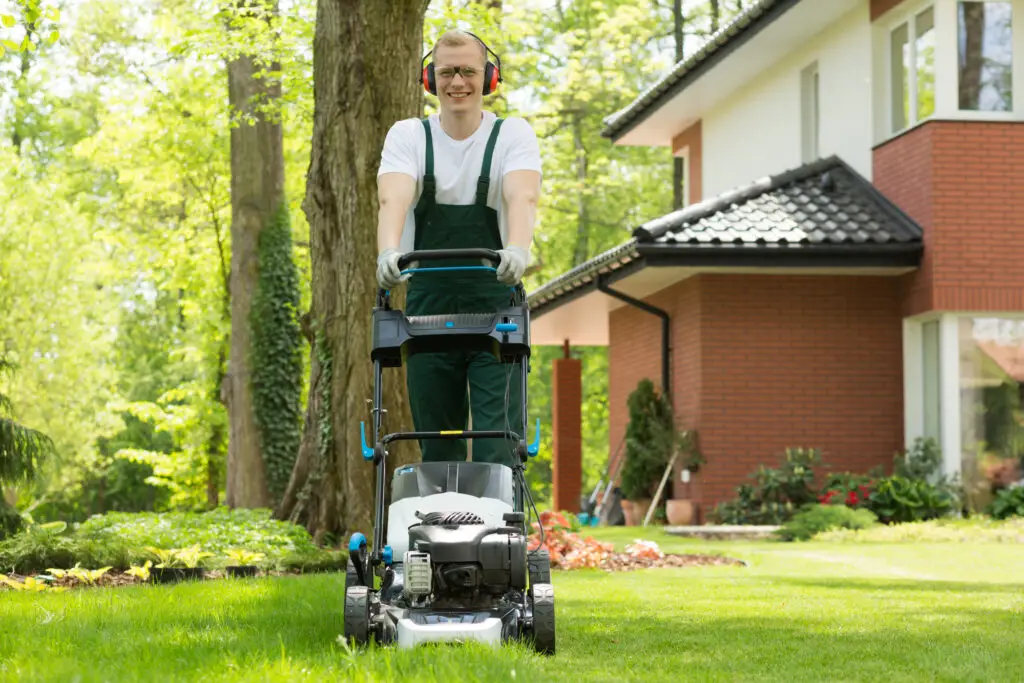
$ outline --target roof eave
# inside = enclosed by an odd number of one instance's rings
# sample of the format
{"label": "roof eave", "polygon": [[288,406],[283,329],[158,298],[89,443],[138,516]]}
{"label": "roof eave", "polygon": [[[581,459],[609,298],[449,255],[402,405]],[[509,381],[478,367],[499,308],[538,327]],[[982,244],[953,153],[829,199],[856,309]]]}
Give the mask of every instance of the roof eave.
{"label": "roof eave", "polygon": [[566,281],[556,288],[544,288],[530,295],[531,315],[538,316],[596,290],[598,279],[610,283],[649,267],[756,268],[763,269],[830,268],[854,271],[858,269],[876,268],[915,269],[920,267],[924,246],[919,238],[900,243],[802,244],[664,244],[635,244],[635,255],[615,269],[605,269],[598,262],[571,281]]}
{"label": "roof eave", "polygon": [[729,268],[744,267],[772,269],[801,267],[814,268],[914,268],[919,267],[923,253],[923,243],[917,239],[901,243],[819,244],[761,244],[757,245],[711,244],[705,245],[683,244],[643,244],[636,246],[647,267],[688,267]]}
{"label": "roof eave", "polygon": [[708,39],[707,43],[691,56],[675,65],[670,73],[640,95],[616,116],[609,121],[601,132],[601,136],[616,142],[656,112],[666,102],[704,75],[802,0],[763,0],[739,16]]}

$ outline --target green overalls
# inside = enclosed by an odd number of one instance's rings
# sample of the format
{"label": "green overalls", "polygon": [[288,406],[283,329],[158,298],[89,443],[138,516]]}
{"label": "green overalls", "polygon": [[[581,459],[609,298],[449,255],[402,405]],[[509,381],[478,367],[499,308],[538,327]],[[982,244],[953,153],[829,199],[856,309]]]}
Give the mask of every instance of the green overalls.
{"label": "green overalls", "polygon": [[[518,433],[522,428],[521,363],[504,365],[491,355],[483,353],[445,352],[418,354],[407,359],[407,382],[414,425],[417,431],[467,429],[470,406],[473,414],[473,430],[510,430]],[[415,210],[415,250],[470,248],[503,249],[497,211],[487,206],[491,162],[502,119],[496,120],[486,146],[475,202],[469,205],[445,205],[436,203],[432,137],[429,120],[423,119],[426,136],[426,165],[422,193]],[[489,313],[509,304],[511,288],[497,280],[493,270],[426,272],[414,273],[409,282],[406,315],[432,315],[458,313]],[[473,461],[513,465],[515,443],[501,439],[473,439]],[[428,439],[420,442],[423,461],[466,461],[467,441]],[[480,260],[451,260],[419,264],[423,268],[470,265],[481,266]],[[506,386],[508,410],[506,422]]]}

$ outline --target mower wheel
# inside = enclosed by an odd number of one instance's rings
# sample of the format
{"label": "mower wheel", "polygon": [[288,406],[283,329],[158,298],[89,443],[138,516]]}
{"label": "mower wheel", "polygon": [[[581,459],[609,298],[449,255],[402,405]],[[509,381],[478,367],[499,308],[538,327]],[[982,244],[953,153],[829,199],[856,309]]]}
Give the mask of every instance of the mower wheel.
{"label": "mower wheel", "polygon": [[365,586],[350,586],[346,590],[344,613],[344,636],[346,641],[353,639],[357,645],[366,645],[369,640],[370,614],[370,606],[369,589]]}
{"label": "mower wheel", "polygon": [[349,588],[353,586],[358,586],[362,585],[359,579],[359,575],[353,562],[351,556],[347,561],[345,580],[346,595]]}
{"label": "mower wheel", "polygon": [[554,589],[550,583],[537,583],[530,586],[530,594],[532,601],[533,626],[532,631],[535,651],[543,654],[554,655],[556,647]]}
{"label": "mower wheel", "polygon": [[528,553],[528,564],[529,582],[531,586],[537,584],[551,584],[550,563],[550,553],[545,547],[536,551]]}

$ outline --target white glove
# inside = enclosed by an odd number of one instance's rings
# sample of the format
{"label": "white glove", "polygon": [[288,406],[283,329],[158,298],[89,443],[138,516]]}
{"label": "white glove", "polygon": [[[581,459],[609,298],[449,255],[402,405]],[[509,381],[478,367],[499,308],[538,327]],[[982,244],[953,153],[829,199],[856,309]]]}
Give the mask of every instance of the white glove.
{"label": "white glove", "polygon": [[399,283],[406,280],[410,277],[409,274],[402,275],[398,263],[403,253],[393,248],[388,248],[380,253],[377,260],[377,281],[379,286],[384,289],[392,289],[398,286]]}
{"label": "white glove", "polygon": [[528,263],[528,252],[522,248],[517,246],[510,246],[506,248],[499,250],[500,262],[496,270],[497,279],[504,284],[511,285],[517,284],[522,278]]}

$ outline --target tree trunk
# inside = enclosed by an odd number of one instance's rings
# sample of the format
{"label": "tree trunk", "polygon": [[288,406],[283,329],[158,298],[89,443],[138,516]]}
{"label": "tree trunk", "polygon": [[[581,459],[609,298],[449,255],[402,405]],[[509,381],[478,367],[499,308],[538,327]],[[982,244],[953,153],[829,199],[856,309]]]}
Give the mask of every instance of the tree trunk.
{"label": "tree trunk", "polygon": [[[258,278],[257,246],[260,234],[273,218],[280,202],[284,201],[284,168],[282,127],[260,110],[264,105],[258,100],[277,101],[281,94],[280,83],[260,80],[255,74],[264,67],[254,62],[254,55],[244,55],[228,63],[229,103],[238,118],[231,132],[231,201],[232,205],[230,294],[231,298],[231,340],[225,394],[230,426],[229,431],[225,503],[231,507],[272,507],[255,416],[249,359],[253,343],[248,321]],[[273,63],[269,70],[278,72],[281,65]],[[247,0],[240,0],[239,7],[249,4]],[[272,10],[277,13],[276,2]]]}
{"label": "tree trunk", "polygon": [[[309,398],[302,443],[292,476],[276,516],[304,524],[319,542],[328,533],[342,535],[358,530],[370,536],[376,468],[361,458],[359,422],[367,421],[367,439],[372,435],[370,407],[373,385],[370,321],[377,288],[375,276],[377,207],[376,173],[385,136],[394,121],[419,115],[422,94],[417,77],[423,38],[423,21],[428,0],[350,0],[343,2],[321,0],[318,5],[313,50],[315,106],[312,149],[303,208],[309,222],[312,269],[312,306],[304,327],[313,333]],[[412,430],[403,370],[384,370],[385,431]],[[387,471],[419,458],[413,442],[397,442],[390,451]],[[395,308],[404,305],[404,288],[392,291]]]}
{"label": "tree trunk", "polygon": [[588,183],[588,159],[582,131],[583,121],[583,109],[577,109],[573,114],[573,133],[578,187],[577,192],[577,231],[573,257],[572,266],[576,267],[582,264],[587,260],[589,253],[589,218],[587,189]]}
{"label": "tree trunk", "polygon": [[[684,159],[676,156],[673,160],[673,210],[680,210],[685,204],[687,198],[683,196],[685,184],[685,176]],[[682,0],[674,0],[673,10],[675,59],[677,63],[683,59],[684,53],[684,20],[682,4]]]}

